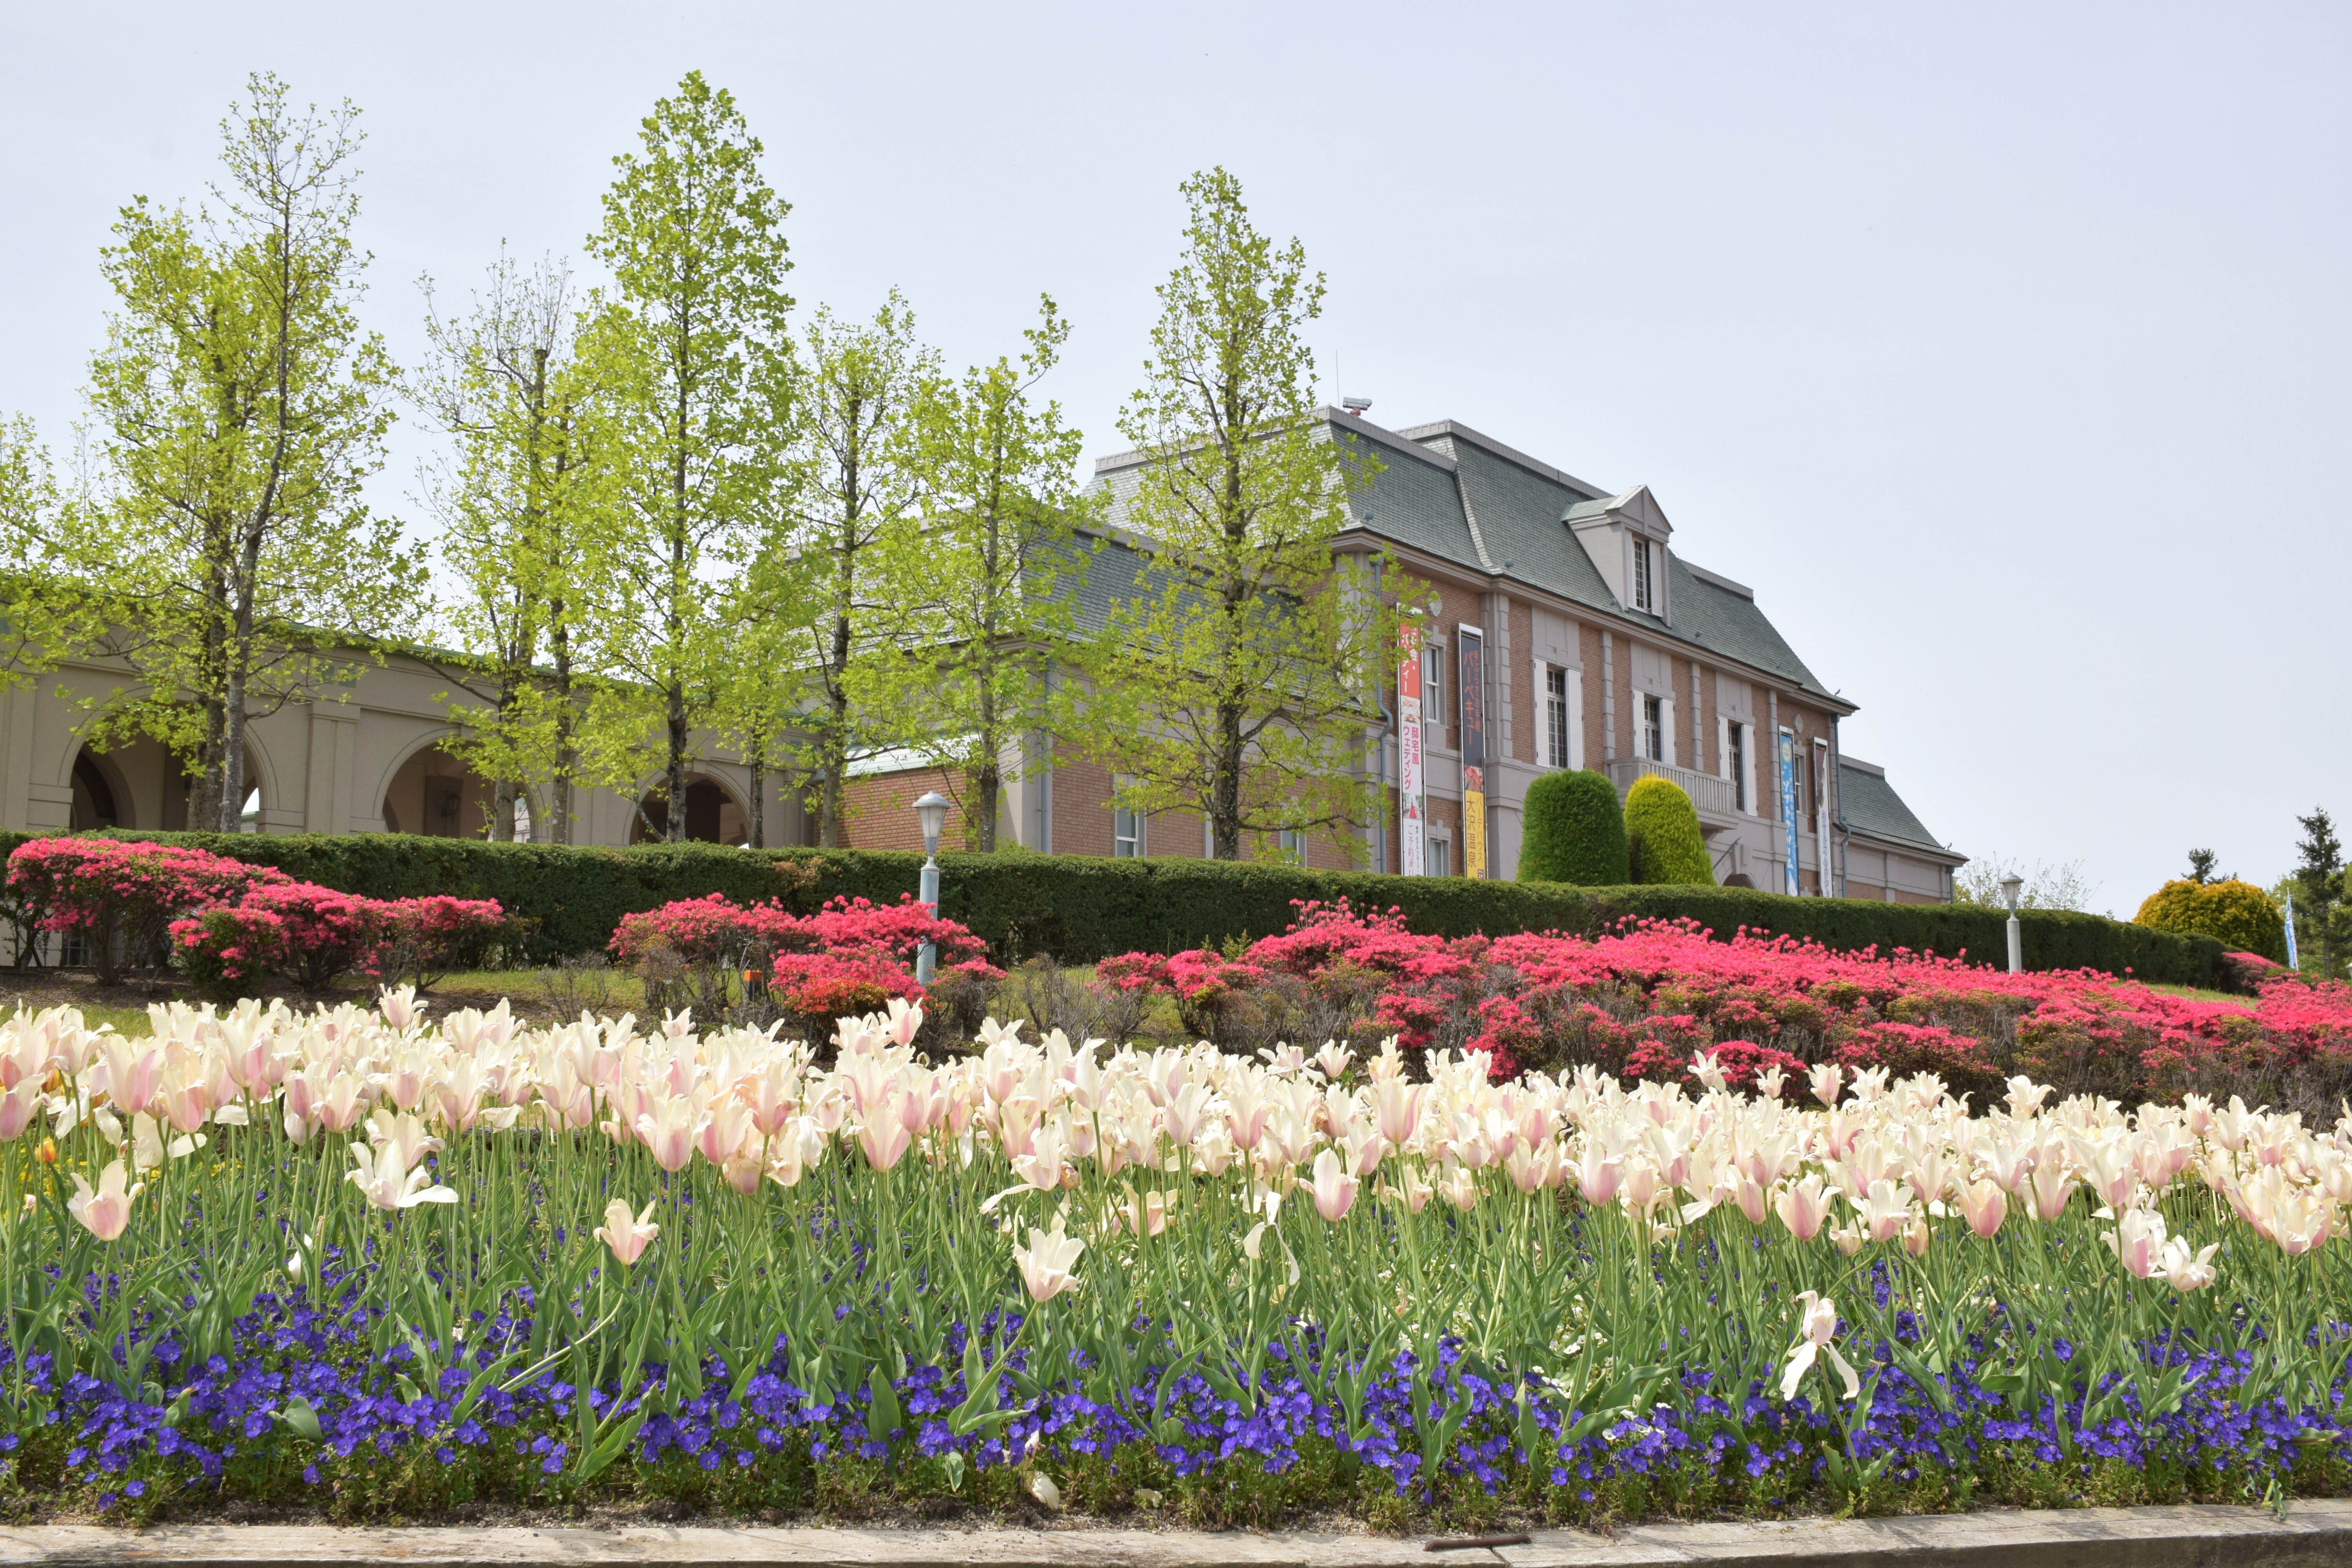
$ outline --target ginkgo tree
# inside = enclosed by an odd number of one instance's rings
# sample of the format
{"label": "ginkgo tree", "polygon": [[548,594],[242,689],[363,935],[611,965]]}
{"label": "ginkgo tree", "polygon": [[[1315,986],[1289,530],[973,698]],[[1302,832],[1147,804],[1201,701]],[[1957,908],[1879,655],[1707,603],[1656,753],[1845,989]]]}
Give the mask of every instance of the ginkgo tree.
{"label": "ginkgo tree", "polygon": [[963,814],[967,848],[992,851],[1003,787],[1034,736],[1059,729],[1053,676],[1079,632],[1078,596],[1094,542],[1081,531],[1097,509],[1075,485],[1083,436],[1066,422],[1058,404],[1035,401],[1031,389],[1057,362],[1070,328],[1047,296],[1019,362],[1007,358],[929,382],[913,412],[914,455],[926,489],[921,527],[887,535],[884,578],[897,584],[889,649],[854,665],[849,684],[873,729],[905,754],[940,771]]}
{"label": "ginkgo tree", "polygon": [[743,573],[784,491],[795,382],[782,278],[791,266],[781,225],[789,209],[761,174],[761,149],[731,96],[690,72],[643,122],[640,151],[621,156],[590,251],[611,270],[614,285],[582,331],[578,358],[608,413],[612,437],[604,453],[604,591],[593,609],[601,680],[587,707],[582,768],[592,782],[636,793],[648,750],[661,760],[656,793],[667,803],[663,836],[681,841],[688,830],[683,803],[697,739],[719,717],[729,682],[728,585]]}
{"label": "ginkgo tree", "polygon": [[1215,858],[1241,858],[1247,836],[1358,827],[1381,808],[1378,775],[1363,767],[1378,711],[1376,695],[1394,662],[1403,605],[1424,597],[1391,570],[1382,580],[1379,552],[1339,550],[1355,488],[1370,483],[1381,466],[1369,452],[1338,443],[1317,416],[1315,363],[1305,331],[1319,314],[1326,285],[1295,238],[1281,247],[1253,226],[1238,179],[1220,167],[1182,183],[1189,216],[1181,260],[1162,286],[1146,378],[1120,417],[1120,430],[1147,457],[1112,520],[1135,534],[1141,563],[1088,643],[1077,742],[1121,777],[1120,803],[1145,813],[1178,808],[1202,815]]}
{"label": "ginkgo tree", "polygon": [[121,210],[101,265],[115,297],[106,344],[89,364],[90,488],[62,510],[47,564],[81,596],[89,643],[128,664],[133,679],[103,697],[87,729],[100,742],[145,732],[164,741],[190,769],[190,826],[236,831],[247,795],[247,734],[250,722],[289,703],[341,698],[373,644],[414,623],[425,592],[422,562],[394,520],[371,513],[361,487],[381,465],[395,370],[382,340],[358,323],[367,256],[355,246],[357,110],[298,109],[284,81],[257,73],[223,126],[225,178],[194,213],[139,199]]}
{"label": "ginkgo tree", "polygon": [[[452,318],[429,310],[426,331],[435,353],[413,383],[419,403],[451,443],[425,470],[427,500],[440,521],[442,559],[462,590],[446,610],[451,630],[476,659],[441,662],[457,685],[447,700],[459,731],[444,744],[492,783],[490,838],[571,842],[579,759],[580,646],[591,632],[609,554],[602,443],[609,437],[595,391],[573,352],[577,302],[568,268],[551,259],[526,268],[502,254],[467,314]],[[536,785],[546,807],[541,822],[531,823],[526,805]]]}

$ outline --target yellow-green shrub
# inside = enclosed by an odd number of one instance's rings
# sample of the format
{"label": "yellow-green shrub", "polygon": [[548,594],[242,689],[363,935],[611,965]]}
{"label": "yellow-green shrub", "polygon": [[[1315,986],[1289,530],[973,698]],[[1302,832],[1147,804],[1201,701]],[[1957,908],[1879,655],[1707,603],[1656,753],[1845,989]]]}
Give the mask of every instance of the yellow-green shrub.
{"label": "yellow-green shrub", "polygon": [[2168,881],[2142,903],[2134,922],[2162,931],[2211,936],[2230,950],[2252,952],[2284,964],[2286,957],[2283,912],[2267,893],[2252,884],[2235,879],[2201,883],[2184,879]]}
{"label": "yellow-green shrub", "polygon": [[1634,879],[1643,884],[1716,885],[1716,878],[1694,806],[1686,794],[1667,778],[1653,774],[1635,779],[1625,798],[1623,814]]}

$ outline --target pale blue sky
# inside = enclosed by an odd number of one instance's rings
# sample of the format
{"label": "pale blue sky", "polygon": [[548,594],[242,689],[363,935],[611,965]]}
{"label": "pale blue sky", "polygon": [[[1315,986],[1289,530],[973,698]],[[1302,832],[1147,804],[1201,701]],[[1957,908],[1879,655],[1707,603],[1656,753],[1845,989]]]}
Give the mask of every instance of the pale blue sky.
{"label": "pale blue sky", "polygon": [[[2352,816],[2346,461],[2352,14],[2339,6],[1157,6],[605,5],[0,6],[0,409],[30,412],[61,446],[106,302],[94,261],[114,208],[133,194],[193,198],[210,176],[215,121],[250,68],[278,70],[305,96],[363,106],[372,321],[415,357],[421,270],[461,290],[499,247],[577,253],[610,166],[654,97],[697,66],[740,97],[789,200],[797,298],[863,311],[897,282],[953,362],[1013,350],[1044,289],[1078,329],[1054,388],[1104,454],[1176,244],[1182,174],[1221,161],[1243,176],[1264,227],[1301,237],[1332,287],[1318,351],[1383,425],[1453,416],[1610,488],[1653,485],[1689,559],[1744,581],[1820,676],[1859,703],[1847,747],[1882,764],[1933,830],[1965,851],[2085,864],[2099,906],[2125,914],[2197,844],[2267,881],[2290,861],[2294,815],[2319,801]],[[401,506],[417,448],[409,437],[382,494]]]}

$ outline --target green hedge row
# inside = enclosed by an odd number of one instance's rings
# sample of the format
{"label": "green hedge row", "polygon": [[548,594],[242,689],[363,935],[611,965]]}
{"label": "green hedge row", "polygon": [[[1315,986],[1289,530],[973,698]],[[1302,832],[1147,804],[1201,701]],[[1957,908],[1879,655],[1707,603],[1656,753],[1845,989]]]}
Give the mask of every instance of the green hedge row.
{"label": "green hedge row", "polygon": [[[1284,866],[1181,859],[1115,859],[1017,853],[942,855],[942,913],[971,927],[1003,963],[1045,952],[1076,963],[1133,950],[1168,952],[1278,932],[1290,924],[1295,900],[1346,898],[1360,907],[1400,908],[1412,930],[1451,936],[1549,930],[1596,934],[1623,917],[1690,918],[1725,938],[1739,929],[1818,941],[1835,950],[1906,948],[2000,963],[2005,958],[2004,917],[1986,909],[1790,897],[1759,890],[1673,885],[1606,888],[1309,871]],[[605,848],[498,844],[402,835],[285,836],[129,834],[120,836],[189,843],[345,890],[388,898],[438,893],[493,899],[530,922],[529,951],[537,958],[601,950],[623,914],[716,891],[741,902],[776,898],[803,911],[841,894],[889,901],[917,890],[920,858],[910,853],[799,849],[753,851],[700,844]],[[2221,943],[2074,912],[2024,912],[2025,963],[2033,970],[2085,968],[2213,989],[2226,985]],[[30,836],[0,833],[0,855]]]}

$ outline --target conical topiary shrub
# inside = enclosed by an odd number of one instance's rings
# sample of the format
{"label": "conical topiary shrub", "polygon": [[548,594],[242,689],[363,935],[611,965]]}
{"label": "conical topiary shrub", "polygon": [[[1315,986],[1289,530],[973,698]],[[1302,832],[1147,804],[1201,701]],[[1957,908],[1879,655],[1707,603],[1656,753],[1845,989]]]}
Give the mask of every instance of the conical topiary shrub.
{"label": "conical topiary shrub", "polygon": [[1646,775],[1634,781],[1624,801],[1623,815],[1634,879],[1645,884],[1716,884],[1712,861],[1689,796],[1675,784],[1663,776]]}
{"label": "conical topiary shrub", "polygon": [[1581,770],[1542,774],[1529,784],[1523,807],[1523,832],[1517,879],[1593,886],[1622,886],[1630,880],[1625,826],[1614,787],[1600,772]]}

